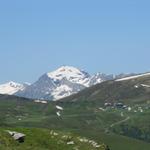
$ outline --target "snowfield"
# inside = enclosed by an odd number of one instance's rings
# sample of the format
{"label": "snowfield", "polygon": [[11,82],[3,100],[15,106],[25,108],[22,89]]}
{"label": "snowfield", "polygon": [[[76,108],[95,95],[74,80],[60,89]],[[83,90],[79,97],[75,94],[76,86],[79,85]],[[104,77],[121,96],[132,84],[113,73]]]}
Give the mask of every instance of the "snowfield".
{"label": "snowfield", "polygon": [[22,90],[26,87],[22,84],[16,83],[12,81],[9,82],[1,85],[0,86],[0,94],[5,94],[12,95],[20,90]]}
{"label": "snowfield", "polygon": [[149,76],[150,74],[150,73],[144,73],[146,74],[142,74],[134,76],[127,77],[120,79],[114,80],[117,81],[123,81],[137,78],[145,76]]}

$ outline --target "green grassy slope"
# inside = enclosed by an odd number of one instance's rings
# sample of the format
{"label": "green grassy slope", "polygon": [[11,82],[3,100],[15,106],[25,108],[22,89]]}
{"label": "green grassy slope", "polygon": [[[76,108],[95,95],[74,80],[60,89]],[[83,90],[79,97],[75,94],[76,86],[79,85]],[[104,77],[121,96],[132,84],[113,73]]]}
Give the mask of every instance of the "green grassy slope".
{"label": "green grassy slope", "polygon": [[[140,85],[143,84],[150,85],[150,76],[144,76],[146,77],[142,77],[124,81],[119,82],[113,81],[107,81],[102,83],[86,89],[80,92],[79,93],[63,99],[61,100],[62,102],[65,101],[95,101],[96,104],[97,100],[99,105],[100,103],[103,107],[104,102],[115,102],[120,101],[125,103],[126,104],[137,104],[144,103],[149,101],[150,103],[150,88],[144,87]],[[138,86],[138,88],[135,88],[135,86]]]}
{"label": "green grassy slope", "polygon": [[[56,115],[57,110],[55,106],[59,102],[50,102],[46,104],[35,103],[34,101],[24,99],[11,96],[4,96],[0,95],[0,113],[1,127],[9,127],[14,128],[18,127],[23,128],[43,128],[52,130],[56,130],[64,132],[69,132],[85,137],[92,139],[99,143],[104,143],[108,145],[113,150],[126,150],[126,149],[130,150],[134,149],[139,150],[141,149],[146,150],[150,147],[150,143],[147,143],[130,138],[119,135],[120,130],[114,133],[112,132],[115,127],[111,128],[110,127],[112,124],[125,119],[128,115],[133,118],[139,115],[132,112],[127,112],[127,110],[121,110],[108,109],[107,111],[103,111],[98,108],[102,105],[97,103],[93,101],[69,102],[71,103],[65,102],[58,104],[65,109],[61,113],[61,118]],[[124,111],[124,115],[123,117],[119,114]],[[150,112],[145,112],[148,113]]]}
{"label": "green grassy slope", "polygon": [[[108,81],[94,86],[86,89],[80,92],[79,93],[63,99],[57,102],[48,102],[48,104],[35,103],[33,100],[29,100],[12,96],[0,95],[0,127],[10,127],[14,128],[18,127],[25,128],[41,128],[57,130],[64,132],[69,132],[93,139],[98,142],[102,142],[108,144],[111,150],[142,150],[140,149],[147,150],[150,148],[150,124],[149,120],[150,112],[150,88],[142,86],[142,84],[150,85],[150,76],[146,76],[135,79],[120,82],[112,81]],[[105,102],[109,102],[113,103],[118,102],[122,102],[128,106],[132,107],[132,110],[123,109],[109,108],[105,109],[104,104]],[[56,114],[57,110],[55,105],[59,105],[65,109],[59,113],[62,115],[59,118]],[[137,109],[142,108],[143,112],[141,112]],[[138,85],[138,88],[134,87]],[[99,109],[101,108],[105,110]]]}
{"label": "green grassy slope", "polygon": [[[47,129],[34,128],[27,129],[29,128],[9,128],[9,130],[16,131],[20,133],[24,133],[26,135],[24,143],[20,143],[16,141],[6,132],[5,128],[1,128],[0,131],[0,149],[3,150],[77,150],[75,149],[82,150],[105,150],[106,148],[107,147],[103,144],[102,143],[100,144],[97,143],[97,148],[93,146],[93,145],[89,140],[85,142],[83,141],[84,142],[80,141],[85,138],[68,133],[52,131]],[[73,144],[66,144],[69,142],[73,142]]]}

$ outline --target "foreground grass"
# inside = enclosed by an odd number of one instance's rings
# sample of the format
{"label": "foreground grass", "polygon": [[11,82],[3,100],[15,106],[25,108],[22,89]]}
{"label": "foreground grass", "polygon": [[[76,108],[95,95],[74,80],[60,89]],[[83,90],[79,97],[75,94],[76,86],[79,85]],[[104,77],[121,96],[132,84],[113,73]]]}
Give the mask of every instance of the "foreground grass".
{"label": "foreground grass", "polygon": [[[114,134],[110,128],[111,125],[124,119],[130,116],[130,120],[122,123],[128,123],[132,122],[135,126],[145,131],[145,127],[149,128],[149,110],[145,111],[142,113],[127,112],[126,110],[113,110],[102,111],[98,109],[101,105],[97,101],[92,102],[88,102],[66,103],[60,103],[58,104],[49,102],[48,104],[37,104],[32,101],[14,97],[2,97],[0,100],[0,126],[12,128],[14,130],[25,133],[27,137],[26,141],[21,146],[14,141],[11,143],[1,144],[0,149],[5,150],[2,146],[6,147],[8,144],[8,150],[12,150],[13,147],[16,150],[21,150],[22,146],[25,150],[28,148],[29,150],[34,148],[38,150],[39,148],[43,150],[47,149],[56,150],[61,147],[61,150],[72,150],[74,147],[62,143],[62,145],[57,143],[57,138],[53,139],[49,138],[50,130],[56,130],[60,131],[64,133],[70,133],[75,134],[95,140],[98,143],[104,143],[108,145],[111,150],[149,150],[150,146],[150,143],[138,140],[120,135],[121,129],[117,127],[122,124],[118,124],[114,126],[116,135]],[[61,113],[61,117],[56,116],[56,105],[61,105],[64,109]],[[7,136],[3,129],[7,129],[2,127],[1,133]],[[85,144],[82,149],[88,150],[89,146],[88,148]],[[120,115],[123,111],[124,115],[123,117]],[[109,128],[109,133],[105,132]],[[77,141],[77,145],[81,145]],[[11,146],[15,143],[15,147]],[[44,148],[43,145],[48,145]],[[51,141],[47,141],[48,138]],[[135,123],[139,120],[137,124]],[[144,127],[143,129],[140,127]],[[9,141],[9,137],[7,140]]]}
{"label": "foreground grass", "polygon": [[[82,138],[80,137],[69,133],[59,132],[54,131],[46,129],[32,128],[8,128],[9,130],[18,132],[23,133],[26,135],[24,143],[19,143],[12,138],[6,131],[6,129],[2,128],[0,130],[0,149],[3,150],[105,150],[106,148],[107,147],[103,144],[102,143],[98,145],[98,143],[97,142],[98,147],[97,148],[92,145],[92,143],[88,142],[89,141],[84,142],[80,141],[85,138]],[[73,142],[75,144],[66,144],[69,142]]]}

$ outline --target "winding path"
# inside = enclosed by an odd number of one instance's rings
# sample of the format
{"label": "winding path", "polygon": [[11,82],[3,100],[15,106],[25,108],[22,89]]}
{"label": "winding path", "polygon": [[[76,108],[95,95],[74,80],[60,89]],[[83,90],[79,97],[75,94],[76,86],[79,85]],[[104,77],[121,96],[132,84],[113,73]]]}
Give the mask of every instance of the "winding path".
{"label": "winding path", "polygon": [[129,116],[123,120],[117,122],[110,125],[111,128],[115,126],[116,125],[120,124],[129,120],[131,118]]}

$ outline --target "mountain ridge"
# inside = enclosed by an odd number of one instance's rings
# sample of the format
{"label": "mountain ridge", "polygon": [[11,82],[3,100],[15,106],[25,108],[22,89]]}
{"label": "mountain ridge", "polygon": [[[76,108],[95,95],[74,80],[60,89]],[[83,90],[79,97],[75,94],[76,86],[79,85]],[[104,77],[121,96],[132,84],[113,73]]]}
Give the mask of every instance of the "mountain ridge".
{"label": "mountain ridge", "polygon": [[26,97],[28,98],[39,99],[56,100],[60,99],[64,97],[69,96],[78,92],[86,88],[109,79],[113,79],[113,76],[97,73],[97,74],[92,76],[87,72],[71,66],[62,66],[54,71],[46,73],[39,78],[38,80],[22,91],[19,91],[15,94],[18,96]]}
{"label": "mountain ridge", "polygon": [[[133,73],[129,74],[122,74],[118,75],[108,74],[101,73],[99,72],[93,75],[91,75],[87,72],[71,66],[61,66],[61,67],[51,72],[46,73],[41,76],[37,81],[30,85],[26,85],[17,83],[14,82],[14,84],[18,85],[18,88],[12,88],[12,90],[9,86],[11,85],[6,84],[6,88],[3,88],[2,84],[1,86],[0,84],[0,93],[2,94],[6,94],[11,95],[13,94],[18,96],[23,97],[34,99],[39,99],[54,100],[58,100],[60,99],[71,95],[77,93],[82,90],[88,87],[101,83],[105,81],[119,79],[130,76],[136,75],[138,75]],[[9,89],[11,90],[6,90]]]}

